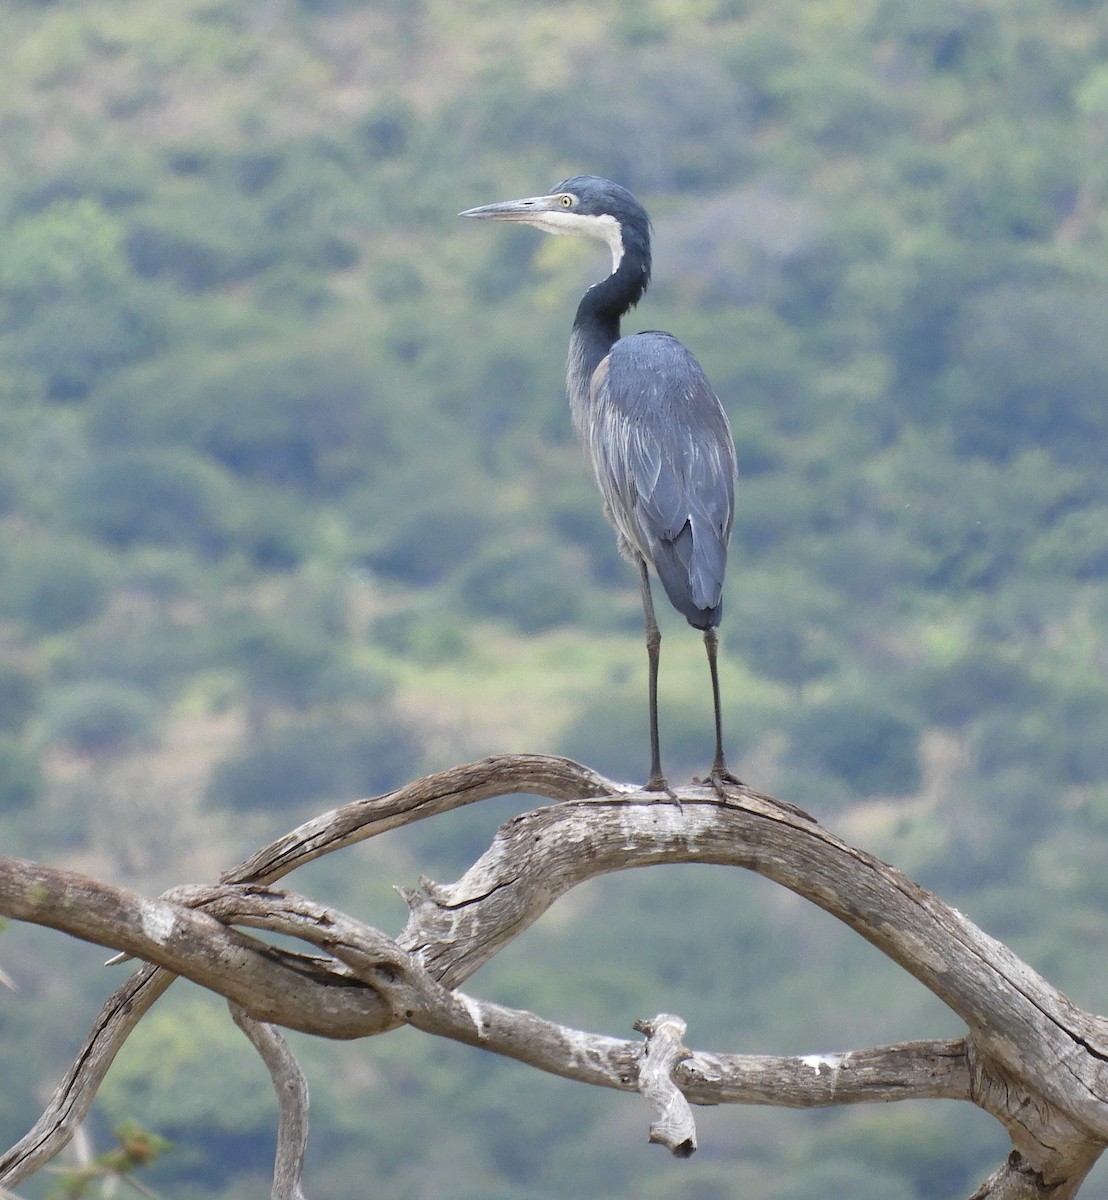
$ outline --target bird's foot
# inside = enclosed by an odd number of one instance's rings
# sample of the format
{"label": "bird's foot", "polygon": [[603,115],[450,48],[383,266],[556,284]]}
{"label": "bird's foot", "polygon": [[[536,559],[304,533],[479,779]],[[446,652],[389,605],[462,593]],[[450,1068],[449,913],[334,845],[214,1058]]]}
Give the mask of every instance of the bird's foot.
{"label": "bird's foot", "polygon": [[643,788],[644,791],[664,793],[667,798],[681,808],[681,802],[679,798],[676,794],[670,787],[665,777],[659,773],[652,775]]}
{"label": "bird's foot", "polygon": [[713,765],[709,774],[708,780],[716,791],[720,799],[725,801],[729,798],[726,790],[728,786],[744,786],[741,780],[731,772],[723,761],[716,761]]}

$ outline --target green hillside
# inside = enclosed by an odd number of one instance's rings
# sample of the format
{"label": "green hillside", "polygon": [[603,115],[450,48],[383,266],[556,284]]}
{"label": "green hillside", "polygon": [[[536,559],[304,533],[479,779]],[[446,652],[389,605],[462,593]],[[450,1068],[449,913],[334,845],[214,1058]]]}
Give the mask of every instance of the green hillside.
{"label": "green hillside", "polygon": [[[673,0],[495,3],[490,0],[12,0],[0,10],[0,839],[9,850],[151,891],[207,878],[316,810],[486,752],[566,752],[618,778],[646,776],[646,670],[635,576],[620,560],[572,434],[560,379],[576,297],[607,265],[571,240],[457,221],[461,208],[529,194],[582,170],[619,179],[643,200],[656,224],[655,282],[629,327],[671,329],[695,350],[730,413],[741,486],[721,645],[728,758],[745,781],[802,805],[954,902],[1087,1008],[1106,1008],[1108,817],[1108,12],[1090,0]],[[663,1162],[635,1101],[581,1090],[407,1031],[360,1046],[298,1044],[314,1094],[310,1195],[408,1200],[615,1198],[931,1200],[968,1194],[1007,1150],[999,1128],[978,1112],[937,1104],[818,1113],[707,1112],[692,1163]],[[691,1044],[711,1050],[814,1052],[959,1031],[938,1003],[825,918],[763,883],[709,868],[651,871],[584,888],[473,981],[480,994],[614,1034],[661,1008],[686,1016]],[[109,1075],[91,1132],[98,1143],[133,1116],[175,1143],[149,1180],[166,1197],[223,1200],[265,1195],[274,1105],[251,1052],[214,999],[178,984]],[[0,1142],[20,1137],[117,977],[94,949],[9,925],[0,958],[20,990],[0,994]],[[462,871],[512,808],[506,803],[452,816],[305,872],[294,884],[393,930],[403,919],[391,885]],[[661,684],[662,752],[675,778],[705,770],[711,754],[711,707],[700,639],[667,610]],[[1100,1168],[1081,1195],[1108,1200],[1108,1170]]]}

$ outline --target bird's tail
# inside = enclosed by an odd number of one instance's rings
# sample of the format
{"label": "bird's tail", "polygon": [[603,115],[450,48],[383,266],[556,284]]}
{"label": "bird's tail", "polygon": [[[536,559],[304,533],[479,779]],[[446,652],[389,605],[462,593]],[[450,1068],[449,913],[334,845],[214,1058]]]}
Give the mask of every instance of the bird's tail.
{"label": "bird's tail", "polygon": [[697,537],[692,522],[687,522],[675,538],[658,540],[652,548],[655,569],[671,603],[693,627],[702,630],[718,626],[722,616],[722,584],[726,562],[726,549],[710,530],[703,536]]}

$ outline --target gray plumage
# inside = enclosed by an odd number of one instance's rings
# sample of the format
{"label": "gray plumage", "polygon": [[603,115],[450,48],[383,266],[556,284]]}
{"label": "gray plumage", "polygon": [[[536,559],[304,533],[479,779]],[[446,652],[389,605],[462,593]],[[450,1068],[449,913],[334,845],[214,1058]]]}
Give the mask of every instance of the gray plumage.
{"label": "gray plumage", "polygon": [[573,421],[587,453],[621,552],[639,571],[649,662],[649,713],[652,763],[647,789],[669,791],[661,769],[657,717],[657,685],[660,639],[651,596],[648,567],[654,570],[674,607],[697,629],[703,630],[711,677],[715,722],[715,755],[709,777],[719,786],[733,780],[724,758],[716,653],[729,539],[733,522],[736,471],[734,447],[727,417],[694,355],[670,334],[654,331],[620,337],[620,318],[639,301],[649,282],[651,265],[649,217],[630,193],[619,185],[593,176],[577,176],[559,183],[549,194],[467,210],[462,216],[527,223],[551,233],[580,235],[604,242],[612,253],[612,272],[583,295],[573,325],[567,367],[567,387]]}
{"label": "gray plumage", "polygon": [[619,339],[594,371],[576,423],[587,448],[609,517],[619,536],[621,552],[633,563],[638,554],[654,568],[672,605],[698,630],[718,625],[722,614],[722,593],[734,506],[735,458],[728,421],[701,368],[689,351],[668,333],[646,332]]}

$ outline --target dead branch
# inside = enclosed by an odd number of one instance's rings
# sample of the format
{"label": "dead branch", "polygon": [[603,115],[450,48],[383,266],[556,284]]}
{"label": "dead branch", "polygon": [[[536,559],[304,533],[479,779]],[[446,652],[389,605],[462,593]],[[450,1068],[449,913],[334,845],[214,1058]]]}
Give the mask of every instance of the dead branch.
{"label": "dead branch", "polygon": [[674,1082],[673,1075],[677,1065],[691,1057],[691,1052],[682,1044],[688,1026],[685,1021],[673,1014],[660,1014],[653,1019],[636,1021],[634,1027],[645,1035],[646,1039],[642,1048],[639,1075],[639,1090],[657,1115],[650,1128],[648,1141],[666,1146],[676,1157],[689,1157],[697,1149],[695,1125],[687,1099]]}
{"label": "dead branch", "polygon": [[87,1115],[101,1083],[116,1055],[138,1023],[176,978],[166,971],[144,964],[117,990],[103,1007],[89,1035],[65,1077],[53,1094],[44,1111],[27,1134],[0,1158],[0,1188],[13,1188],[56,1156],[69,1142]]}
{"label": "dead branch", "polygon": [[311,819],[223,874],[222,883],[271,883],[315,859],[384,832],[487,799],[519,792],[555,800],[581,799],[634,790],[618,784],[569,759],[553,756],[523,754],[494,756],[427,776],[384,795],[358,800]]}
{"label": "dead branch", "polygon": [[[835,837],[799,810],[744,787],[680,789],[677,803],[613,783],[566,759],[503,755],[439,773],[388,794],[341,807],[307,822],[226,873],[220,885],[180,887],[156,900],[39,864],[0,857],[0,914],[56,928],[157,964],[143,967],[106,1007],[81,1055],[34,1129],[0,1161],[0,1186],[12,1187],[58,1151],[86,1111],[114,1052],[177,973],[227,997],[248,1035],[272,1023],[332,1038],[371,1036],[403,1024],[489,1050],[583,1083],[644,1092],[658,1114],[650,1135],[680,1154],[696,1143],[688,1103],[759,1103],[800,1107],[930,1097],[969,1099],[999,1118],[1011,1132],[1016,1155],[982,1186],[978,1197],[1072,1196],[1108,1139],[1108,1023],[1079,1009],[1001,944],[892,867]],[[937,994],[966,1024],[965,1039],[792,1057],[726,1055],[686,1050],[681,1018],[661,1017],[644,1025],[647,1044],[575,1030],[458,992],[462,983],[573,887],[603,873],[678,861],[731,865],[762,874],[835,915]],[[525,791],[559,801],[506,822],[484,854],[452,885],[422,882],[406,892],[409,920],[395,939],[317,901],[271,886],[294,868],[371,836],[487,797]],[[288,1091],[281,1121],[287,1131],[280,1197],[299,1197],[302,1146],[293,1066],[262,1032],[274,1085]],[[277,931],[308,944],[311,954],[279,950],[245,931]]]}
{"label": "dead branch", "polygon": [[307,1083],[294,1056],[279,1031],[270,1025],[254,1020],[232,1001],[229,1006],[232,1018],[258,1052],[270,1074],[278,1102],[278,1121],[277,1144],[271,1200],[305,1200],[302,1185],[303,1164],[308,1142],[309,1122],[308,1118],[309,1102]]}

